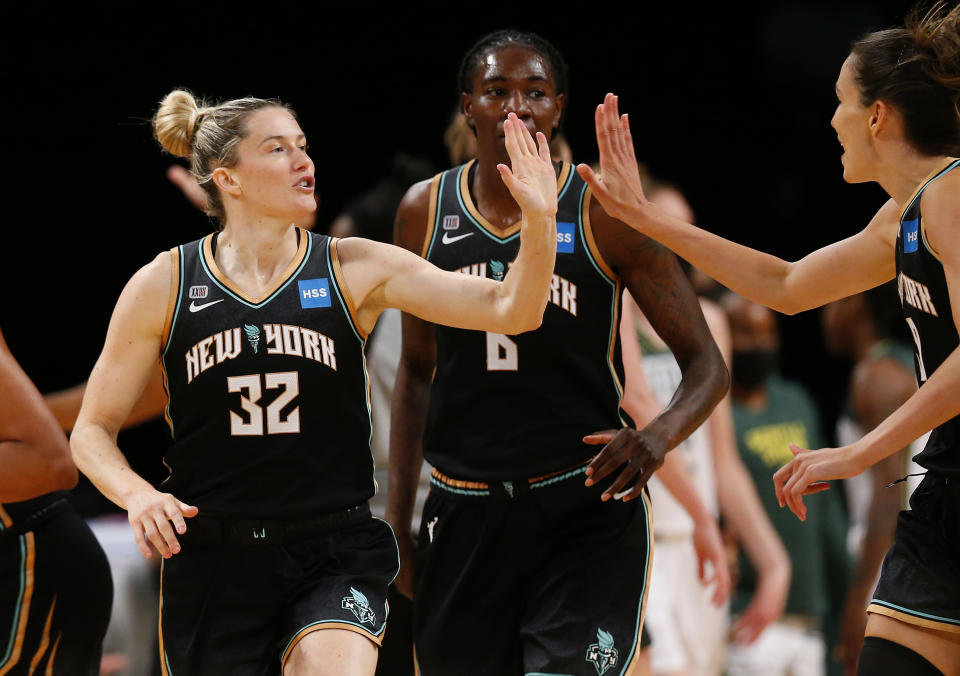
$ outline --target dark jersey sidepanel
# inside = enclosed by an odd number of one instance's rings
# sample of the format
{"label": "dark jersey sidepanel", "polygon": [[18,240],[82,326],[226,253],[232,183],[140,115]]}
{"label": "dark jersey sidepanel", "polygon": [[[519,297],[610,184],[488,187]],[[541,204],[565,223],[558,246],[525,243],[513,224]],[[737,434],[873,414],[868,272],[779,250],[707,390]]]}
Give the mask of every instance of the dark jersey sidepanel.
{"label": "dark jersey sidepanel", "polygon": [[170,403],[167,413],[175,443],[164,459],[171,472],[162,488],[208,515],[273,519],[298,518],[342,510],[367,500],[374,494],[373,466],[369,448],[370,420],[362,339],[355,329],[334,272],[335,251],[330,238],[300,231],[300,250],[287,279],[269,298],[256,303],[244,297],[219,271],[214,260],[215,235],[180,247],[179,293],[163,361]]}
{"label": "dark jersey sidepanel", "polygon": [[[942,263],[927,245],[921,212],[921,197],[927,185],[960,165],[959,160],[953,162],[932,178],[920,189],[903,213],[896,248],[896,261],[899,293],[904,314],[914,341],[914,360],[918,383],[922,386],[930,376],[957,347],[960,342],[954,321],[947,283]],[[960,476],[960,415],[935,428],[931,433],[925,448],[913,459],[919,464],[929,470],[945,475]]]}
{"label": "dark jersey sidepanel", "polygon": [[[542,326],[538,330],[514,336],[436,326],[437,368],[432,388],[424,446],[425,457],[431,464],[452,475],[481,479],[536,476],[580,463],[595,450],[580,441],[586,433],[623,426],[619,410],[622,376],[618,327],[620,295],[620,282],[601,271],[591,253],[581,214],[586,191],[584,182],[565,163],[559,177],[558,244],[555,272]],[[501,280],[519,251],[519,231],[502,238],[491,231],[473,205],[467,188],[471,163],[442,173],[427,260],[444,269]]]}

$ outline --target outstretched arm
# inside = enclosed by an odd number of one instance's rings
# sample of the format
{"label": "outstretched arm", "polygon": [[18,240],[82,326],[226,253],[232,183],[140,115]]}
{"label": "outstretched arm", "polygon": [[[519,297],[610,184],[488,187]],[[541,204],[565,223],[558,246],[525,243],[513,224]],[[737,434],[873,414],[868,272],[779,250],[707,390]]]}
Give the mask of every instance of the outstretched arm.
{"label": "outstretched arm", "polygon": [[555,261],[557,192],[555,171],[550,159],[546,138],[538,132],[539,147],[522,123],[511,113],[504,126],[511,167],[497,165],[502,177],[522,211],[519,253],[502,282],[441,270],[412,253],[392,246],[355,238],[340,241],[338,248],[348,286],[355,300],[360,324],[365,331],[371,329],[381,311],[387,307],[395,307],[427,321],[459,328],[490,331],[512,335],[538,328],[545,309]]}
{"label": "outstretched arm", "polygon": [[142,392],[159,357],[166,309],[170,292],[172,263],[169,253],[164,253],[135,274],[123,291],[112,316],[103,350],[91,374],[71,440],[74,459],[80,469],[106,497],[127,511],[137,545],[146,558],[152,557],[147,541],[154,545],[165,559],[180,550],[174,531],[182,533],[187,529],[183,518],[196,515],[197,509],[181,502],[169,494],[159,492],[132,470],[117,444],[117,434],[133,405]]}
{"label": "outstretched arm", "polygon": [[52,414],[44,405],[41,395],[14,358],[0,332],[0,402],[4,402],[0,409],[0,503],[18,502],[36,497],[52,491],[72,488],[77,482],[77,471],[70,456],[67,440]]}
{"label": "outstretched arm", "polygon": [[645,197],[639,175],[628,117],[619,115],[617,97],[607,93],[604,103],[598,106],[595,122],[599,149],[601,174],[597,176],[587,165],[579,165],[577,170],[588,183],[597,199],[608,213],[662,243],[701,270],[740,295],[784,313],[794,314],[876,286],[893,278],[895,274],[893,250],[899,221],[897,205],[891,200],[884,205],[864,230],[853,236],[818,250],[795,262],[790,262],[730,241],[668,215]]}

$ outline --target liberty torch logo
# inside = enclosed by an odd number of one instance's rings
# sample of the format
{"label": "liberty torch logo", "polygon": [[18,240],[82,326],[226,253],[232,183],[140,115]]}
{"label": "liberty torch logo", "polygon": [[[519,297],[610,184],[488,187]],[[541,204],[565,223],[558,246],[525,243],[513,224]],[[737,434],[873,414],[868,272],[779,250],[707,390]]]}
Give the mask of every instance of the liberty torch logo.
{"label": "liberty torch logo", "polygon": [[505,274],[505,267],[503,263],[497,260],[490,260],[489,267],[492,279],[496,281],[503,281]]}
{"label": "liberty torch logo", "polygon": [[244,330],[248,340],[255,354],[258,352],[258,346],[260,338],[260,330],[257,326],[244,324]]}
{"label": "liberty torch logo", "polygon": [[609,669],[617,664],[618,658],[618,652],[614,647],[614,640],[611,634],[598,627],[597,634],[598,642],[589,646],[585,657],[586,661],[593,663],[599,675],[603,674]]}
{"label": "liberty torch logo", "polygon": [[373,626],[376,620],[375,614],[370,607],[367,598],[359,591],[351,587],[350,590],[352,596],[342,597],[342,608],[351,611],[361,623],[367,623]]}

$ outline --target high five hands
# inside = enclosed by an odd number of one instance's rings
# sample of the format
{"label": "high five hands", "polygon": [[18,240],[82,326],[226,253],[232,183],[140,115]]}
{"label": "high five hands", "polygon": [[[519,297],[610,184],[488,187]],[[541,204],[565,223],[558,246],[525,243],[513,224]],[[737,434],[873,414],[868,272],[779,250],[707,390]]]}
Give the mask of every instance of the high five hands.
{"label": "high five hands", "polygon": [[608,92],[603,103],[598,106],[595,115],[595,124],[599,153],[600,175],[597,175],[587,164],[578,164],[577,171],[589,185],[594,195],[609,215],[631,225],[638,221],[637,210],[648,202],[643,191],[630,128],[628,116],[619,114],[617,96]]}
{"label": "high five hands", "polygon": [[504,123],[505,145],[510,158],[511,166],[498,163],[497,168],[506,186],[520,207],[526,219],[551,218],[557,214],[557,182],[555,170],[551,161],[548,141],[543,133],[537,132],[535,142],[529,131],[514,113],[510,113]]}

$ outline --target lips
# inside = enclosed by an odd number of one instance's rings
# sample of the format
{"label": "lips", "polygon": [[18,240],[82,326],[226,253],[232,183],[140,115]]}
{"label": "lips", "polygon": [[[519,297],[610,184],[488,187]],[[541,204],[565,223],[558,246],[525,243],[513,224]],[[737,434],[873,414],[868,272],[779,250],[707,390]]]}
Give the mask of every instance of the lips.
{"label": "lips", "polygon": [[312,175],[303,175],[294,186],[295,189],[307,192],[314,192],[315,180]]}

